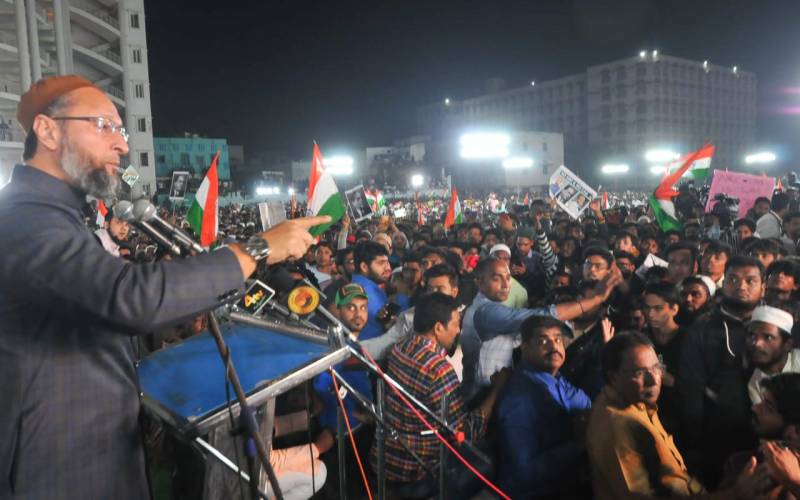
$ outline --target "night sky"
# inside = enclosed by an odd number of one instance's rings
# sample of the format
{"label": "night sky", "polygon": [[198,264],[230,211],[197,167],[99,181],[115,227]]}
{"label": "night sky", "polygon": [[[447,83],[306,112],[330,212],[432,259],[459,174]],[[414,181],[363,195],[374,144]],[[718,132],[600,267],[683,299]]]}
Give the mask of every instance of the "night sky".
{"label": "night sky", "polygon": [[[637,54],[640,49],[658,49],[661,53],[740,68],[757,73],[759,88],[758,144],[773,147],[791,146],[800,132],[800,14],[800,1],[711,0],[651,1],[646,0],[460,1],[384,1],[228,0],[145,0],[153,116],[156,135],[174,135],[187,131],[228,139],[229,144],[244,144],[246,157],[266,150],[282,152],[296,158],[310,157],[310,143],[315,138],[326,152],[386,144],[415,132],[415,107],[448,97],[459,99],[481,94],[488,78],[501,77],[512,87],[583,71],[585,67]],[[774,110],[793,106],[799,114],[781,115]],[[800,160],[791,147],[783,156]]]}

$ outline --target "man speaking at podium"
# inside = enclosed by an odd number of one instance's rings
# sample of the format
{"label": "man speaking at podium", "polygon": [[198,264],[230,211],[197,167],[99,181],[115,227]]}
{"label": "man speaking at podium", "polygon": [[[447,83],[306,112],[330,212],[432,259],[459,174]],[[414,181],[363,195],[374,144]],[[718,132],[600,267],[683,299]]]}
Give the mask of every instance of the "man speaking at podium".
{"label": "man speaking at podium", "polygon": [[326,217],[298,219],[281,224],[247,241],[187,259],[146,264],[129,264],[105,252],[85,225],[81,211],[87,194],[100,198],[112,197],[118,182],[116,174],[122,156],[128,153],[127,137],[120,116],[109,98],[90,82],[76,75],[39,80],[20,100],[16,117],[27,133],[22,164],[15,167],[10,181],[0,193],[0,396],[0,498],[50,499],[61,498],[143,499],[150,496],[138,423],[140,405],[134,336],[183,320],[212,308],[241,289],[261,258],[273,263],[302,256],[312,241],[307,228],[330,220]]}

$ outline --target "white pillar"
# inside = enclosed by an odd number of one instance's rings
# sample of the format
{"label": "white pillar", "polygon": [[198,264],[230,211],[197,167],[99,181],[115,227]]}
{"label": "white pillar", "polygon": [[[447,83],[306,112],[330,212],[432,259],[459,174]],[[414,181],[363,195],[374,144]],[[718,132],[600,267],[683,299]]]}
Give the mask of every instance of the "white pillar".
{"label": "white pillar", "polygon": [[36,0],[27,0],[26,5],[27,20],[29,36],[30,52],[30,61],[32,72],[32,80],[35,82],[41,79],[42,75],[41,68],[41,63],[39,43],[38,32],[38,23],[36,17]]}
{"label": "white pillar", "polygon": [[64,9],[63,0],[54,0],[54,17],[53,21],[55,32],[56,49],[57,53],[58,75],[65,75],[68,73],[67,68],[67,59],[66,46],[64,32]]}
{"label": "white pillar", "polygon": [[21,94],[29,89],[31,85],[31,70],[29,54],[28,36],[26,26],[26,14],[24,0],[15,0],[15,12],[17,35],[17,47],[20,66],[21,82]]}

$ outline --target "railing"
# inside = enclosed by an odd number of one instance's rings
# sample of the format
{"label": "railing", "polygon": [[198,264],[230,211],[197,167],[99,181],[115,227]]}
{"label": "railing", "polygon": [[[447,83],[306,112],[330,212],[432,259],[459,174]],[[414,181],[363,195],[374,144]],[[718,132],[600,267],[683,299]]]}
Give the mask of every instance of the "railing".
{"label": "railing", "polygon": [[119,22],[117,18],[98,8],[90,5],[82,0],[71,0],[69,4],[86,12],[119,30]]}
{"label": "railing", "polygon": [[125,95],[123,90],[118,88],[111,85],[106,85],[101,87],[105,92],[112,96],[116,97],[123,100],[125,99]]}

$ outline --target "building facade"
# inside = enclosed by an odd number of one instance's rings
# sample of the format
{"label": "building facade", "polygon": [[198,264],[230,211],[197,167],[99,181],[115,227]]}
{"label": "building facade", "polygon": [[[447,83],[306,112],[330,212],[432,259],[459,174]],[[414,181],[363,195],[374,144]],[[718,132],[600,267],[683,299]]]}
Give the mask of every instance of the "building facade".
{"label": "building facade", "polygon": [[128,162],[139,172],[143,192],[155,193],[155,169],[144,5],[143,0],[0,0],[0,111],[0,182],[6,179],[12,166],[20,161],[24,140],[24,132],[15,120],[16,108],[21,95],[38,79],[55,75],[78,74],[89,79],[106,92],[119,110],[129,134],[130,152]]}
{"label": "building facade", "polygon": [[583,73],[545,82],[532,82],[526,86],[462,100],[453,99],[417,108],[418,131],[453,142],[464,129],[477,126],[510,130],[536,130],[563,133],[566,165],[588,180],[601,183],[605,180],[599,170],[604,163],[627,163],[631,173],[623,180],[629,185],[651,186],[654,180],[653,165],[645,160],[646,150],[663,149],[683,153],[695,150],[707,142],[715,143],[717,150],[712,166],[716,168],[739,168],[742,164],[745,153],[755,142],[757,83],[755,74],[732,67],[726,67],[664,55],[653,50],[630,58],[590,67]]}
{"label": "building facade", "polygon": [[200,179],[204,176],[211,163],[216,152],[220,152],[217,168],[218,178],[225,181],[230,179],[230,165],[229,148],[226,139],[200,137],[195,135],[177,138],[166,138],[158,137],[154,138],[156,175],[159,179],[170,179],[173,171],[187,171],[191,173],[192,177]]}

